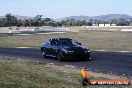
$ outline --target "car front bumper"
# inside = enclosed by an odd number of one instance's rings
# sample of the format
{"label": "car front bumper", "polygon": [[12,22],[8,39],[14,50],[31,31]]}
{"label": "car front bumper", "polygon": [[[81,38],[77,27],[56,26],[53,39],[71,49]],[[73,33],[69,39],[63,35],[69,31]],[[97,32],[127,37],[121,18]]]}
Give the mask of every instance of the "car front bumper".
{"label": "car front bumper", "polygon": [[90,59],[90,52],[84,53],[86,52],[80,53],[78,52],[74,53],[76,52],[72,53],[63,53],[64,57],[64,59]]}

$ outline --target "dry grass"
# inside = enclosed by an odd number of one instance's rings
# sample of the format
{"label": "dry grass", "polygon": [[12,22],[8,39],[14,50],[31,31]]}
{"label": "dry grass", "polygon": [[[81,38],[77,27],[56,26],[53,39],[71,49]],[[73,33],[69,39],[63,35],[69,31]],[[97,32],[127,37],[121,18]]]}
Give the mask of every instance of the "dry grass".
{"label": "dry grass", "polygon": [[22,46],[33,47],[37,48],[40,47],[41,43],[46,41],[51,38],[62,37],[74,38],[76,40],[80,42],[87,47],[88,47],[92,50],[105,49],[103,50],[114,51],[118,51],[123,50],[132,51],[132,33],[118,32],[77,32],[79,33],[74,33],[58,34],[41,35],[29,35],[25,36],[7,35],[0,35],[0,46],[3,47],[17,47]]}
{"label": "dry grass", "polygon": [[0,88],[80,88],[81,86],[77,78],[78,78],[78,74],[68,73],[62,71],[56,70],[51,67],[50,67],[43,63],[43,65],[41,62],[41,64],[37,62],[29,61],[23,61],[7,60],[0,60]]}
{"label": "dry grass", "polygon": [[[6,60],[0,59],[0,88],[86,88],[82,86],[80,81],[81,75],[79,71],[75,69],[71,68],[69,68],[58,66],[46,65],[48,64],[32,61],[24,61],[10,60]],[[131,86],[87,86],[87,88],[127,88],[131,88]],[[95,77],[91,75],[90,74],[90,79],[106,79],[108,78],[100,77]]]}

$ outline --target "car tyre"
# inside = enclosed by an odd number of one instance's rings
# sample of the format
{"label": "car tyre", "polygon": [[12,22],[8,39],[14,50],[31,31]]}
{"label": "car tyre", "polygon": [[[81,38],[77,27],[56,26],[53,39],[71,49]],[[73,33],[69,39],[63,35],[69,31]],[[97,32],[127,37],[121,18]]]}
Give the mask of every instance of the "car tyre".
{"label": "car tyre", "polygon": [[45,58],[46,57],[46,53],[44,49],[41,53],[43,58]]}
{"label": "car tyre", "polygon": [[59,61],[63,61],[64,57],[63,53],[60,51],[58,53],[58,59]]}

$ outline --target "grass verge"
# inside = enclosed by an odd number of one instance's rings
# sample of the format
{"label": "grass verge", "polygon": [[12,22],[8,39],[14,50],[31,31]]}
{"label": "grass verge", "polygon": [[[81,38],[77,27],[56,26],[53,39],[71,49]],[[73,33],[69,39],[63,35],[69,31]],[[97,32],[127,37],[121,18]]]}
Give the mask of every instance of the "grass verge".
{"label": "grass verge", "polygon": [[[6,60],[0,59],[0,88],[83,88],[83,86],[81,86],[81,84],[79,80],[81,75],[77,72],[75,72],[73,68],[71,69],[68,68],[64,70],[60,66],[56,67],[57,66],[46,65],[48,64],[32,61],[26,61],[10,60]],[[114,87],[106,86],[87,86],[87,88],[118,88],[118,86],[112,86]],[[90,78],[95,79],[100,79],[103,77],[96,77],[90,76]],[[131,88],[132,86],[128,87],[129,86],[119,86],[119,88]]]}
{"label": "grass verge", "polygon": [[96,31],[98,32],[81,32],[73,33],[57,34],[40,35],[33,34],[35,35],[23,35],[25,36],[17,35],[0,35],[0,46],[3,47],[28,47],[39,48],[43,41],[44,42],[48,40],[48,39],[53,38],[63,37],[72,38],[80,42],[88,48],[90,48],[92,50],[99,50],[116,51],[132,51],[132,46],[131,48],[132,42],[132,33],[120,32],[100,32]]}
{"label": "grass verge", "polygon": [[28,61],[24,61],[8,60],[0,60],[0,88],[70,88],[74,87],[78,88],[82,87],[79,84],[78,79],[77,81],[78,75],[76,74],[70,73],[66,73],[62,71],[59,71],[47,66],[46,64],[42,63],[41,64],[37,62]]}

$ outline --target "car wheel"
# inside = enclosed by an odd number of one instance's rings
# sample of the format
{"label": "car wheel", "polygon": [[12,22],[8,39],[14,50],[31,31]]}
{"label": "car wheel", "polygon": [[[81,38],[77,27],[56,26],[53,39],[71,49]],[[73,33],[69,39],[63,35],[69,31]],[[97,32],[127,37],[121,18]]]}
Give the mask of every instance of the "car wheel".
{"label": "car wheel", "polygon": [[62,52],[60,50],[58,53],[58,60],[61,61],[64,59],[64,56]]}
{"label": "car wheel", "polygon": [[44,49],[41,53],[43,58],[45,58],[46,57],[46,53]]}

